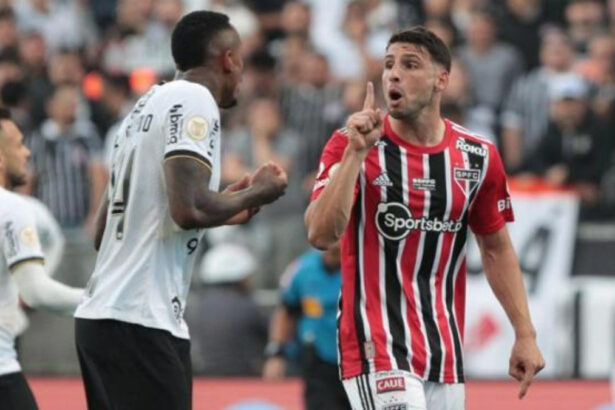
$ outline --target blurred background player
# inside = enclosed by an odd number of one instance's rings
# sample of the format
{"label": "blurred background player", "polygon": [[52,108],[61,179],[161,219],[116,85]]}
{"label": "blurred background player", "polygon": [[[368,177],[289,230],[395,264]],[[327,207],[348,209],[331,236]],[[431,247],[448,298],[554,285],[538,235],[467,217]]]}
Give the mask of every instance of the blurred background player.
{"label": "blurred background player", "polygon": [[191,332],[193,370],[195,374],[223,376],[242,376],[259,374],[262,367],[262,352],[265,346],[267,337],[267,321],[253,296],[254,277],[258,269],[257,261],[253,254],[245,247],[234,243],[221,243],[213,246],[205,253],[197,271],[197,286],[188,301],[186,313],[186,320]]}
{"label": "blurred background player", "polygon": [[337,327],[336,320],[339,294],[341,287],[340,256],[339,244],[335,244],[326,251],[311,250],[306,253],[291,264],[282,278],[282,298],[281,303],[274,312],[271,319],[269,341],[265,351],[267,358],[263,371],[263,377],[267,380],[277,380],[285,376],[286,368],[285,345],[297,337],[301,347],[302,376],[304,383],[304,405],[307,410],[329,409],[334,410],[351,409],[339,377],[336,339]]}
{"label": "blurred background player", "polygon": [[345,389],[354,408],[377,408],[394,405],[426,409],[460,410],[465,408],[465,399],[462,344],[465,302],[465,252],[468,227],[476,235],[488,281],[513,326],[516,338],[510,358],[509,374],[521,382],[519,397],[524,397],[535,374],[544,367],[544,360],[537,345],[520,268],[505,224],[514,220],[504,169],[496,148],[492,143],[441,117],[440,106],[442,93],[448,84],[451,61],[449,49],[436,35],[420,26],[392,35],[386,48],[382,83],[388,114],[383,116],[376,104],[373,85],[368,83],[363,110],[350,116],[346,128],[334,133],[324,149],[311,203],[305,215],[309,241],[322,250],[341,239],[343,283],[339,331],[340,367]]}
{"label": "blurred background player", "polygon": [[85,296],[76,313],[76,341],[89,409],[131,408],[136,410],[153,408],[187,410],[192,408],[192,375],[188,329],[183,317],[197,248],[205,228],[228,224],[244,224],[264,205],[271,203],[283,195],[287,184],[287,176],[279,166],[268,162],[219,194],[221,127],[219,110],[236,106],[243,68],[239,37],[226,15],[214,12],[200,11],[187,14],[178,22],[172,33],[171,48],[178,72],[174,81],[152,87],[137,103],[125,119],[114,138],[110,187],[99,213],[95,243],[100,250],[95,269]]}
{"label": "blurred background player", "polygon": [[26,183],[28,159],[31,152],[23,145],[23,136],[5,109],[0,109],[0,248],[2,252],[0,256],[0,395],[3,409],[12,410],[31,410],[37,408],[34,398],[21,371],[14,345],[14,340],[25,328],[27,323],[19,304],[19,296],[27,306],[43,309],[65,315],[72,315],[83,293],[82,289],[72,288],[52,280],[43,266],[44,258],[37,234],[35,212],[31,208],[30,202],[8,190]]}

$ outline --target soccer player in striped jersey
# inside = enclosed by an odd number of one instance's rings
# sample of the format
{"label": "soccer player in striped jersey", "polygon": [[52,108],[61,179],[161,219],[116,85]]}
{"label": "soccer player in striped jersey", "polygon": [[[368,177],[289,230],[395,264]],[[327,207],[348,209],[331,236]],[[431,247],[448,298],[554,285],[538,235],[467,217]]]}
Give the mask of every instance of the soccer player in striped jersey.
{"label": "soccer player in striped jersey", "polygon": [[345,128],[334,133],[324,148],[311,202],[305,216],[309,241],[323,250],[341,238],[343,283],[338,322],[338,344],[341,376],[353,408],[371,410],[420,409],[457,410],[465,407],[462,347],[463,340],[466,272],[466,240],[470,229],[477,237],[489,283],[514,327],[516,338],[510,359],[510,374],[521,382],[519,397],[524,396],[535,374],[545,366],[537,345],[519,265],[506,228],[513,217],[502,161],[494,145],[440,115],[441,96],[448,83],[451,59],[449,50],[439,38],[424,28],[418,27],[392,35],[386,50],[382,80],[388,114],[384,115],[375,105],[373,85],[369,82],[363,110],[349,117]]}

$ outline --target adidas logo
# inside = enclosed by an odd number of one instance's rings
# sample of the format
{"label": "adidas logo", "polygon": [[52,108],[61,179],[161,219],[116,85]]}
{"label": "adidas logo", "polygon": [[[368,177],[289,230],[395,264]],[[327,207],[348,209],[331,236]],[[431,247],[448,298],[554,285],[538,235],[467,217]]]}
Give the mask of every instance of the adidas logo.
{"label": "adidas logo", "polygon": [[382,172],[378,177],[373,180],[372,184],[376,186],[381,186],[392,187],[393,185],[392,181],[391,181],[386,172]]}

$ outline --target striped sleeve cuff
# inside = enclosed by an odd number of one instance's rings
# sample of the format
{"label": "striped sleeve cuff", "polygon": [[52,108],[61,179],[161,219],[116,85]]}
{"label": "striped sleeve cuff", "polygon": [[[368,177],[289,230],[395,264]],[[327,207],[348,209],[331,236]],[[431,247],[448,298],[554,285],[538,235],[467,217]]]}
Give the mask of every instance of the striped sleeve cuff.
{"label": "striped sleeve cuff", "polygon": [[18,266],[24,263],[31,262],[38,262],[42,264],[44,264],[44,258],[40,256],[30,256],[32,257],[27,257],[19,259],[16,260],[11,263],[10,263],[8,267],[11,272],[15,271]]}

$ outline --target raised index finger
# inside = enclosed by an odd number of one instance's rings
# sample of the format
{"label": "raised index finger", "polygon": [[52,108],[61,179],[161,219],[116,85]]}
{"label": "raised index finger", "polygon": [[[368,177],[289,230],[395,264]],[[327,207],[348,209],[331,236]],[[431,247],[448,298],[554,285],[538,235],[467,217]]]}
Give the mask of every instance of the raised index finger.
{"label": "raised index finger", "polygon": [[373,84],[371,81],[367,83],[365,100],[364,101],[363,110],[370,109],[375,109],[375,105],[374,88]]}

